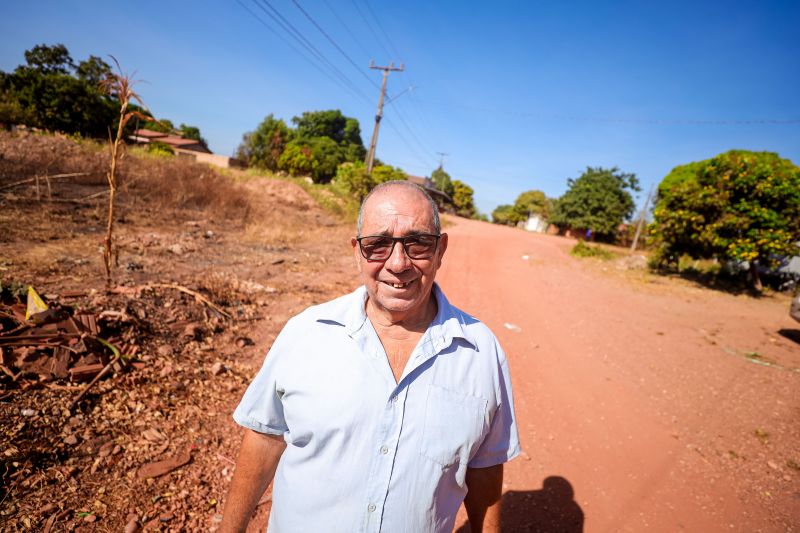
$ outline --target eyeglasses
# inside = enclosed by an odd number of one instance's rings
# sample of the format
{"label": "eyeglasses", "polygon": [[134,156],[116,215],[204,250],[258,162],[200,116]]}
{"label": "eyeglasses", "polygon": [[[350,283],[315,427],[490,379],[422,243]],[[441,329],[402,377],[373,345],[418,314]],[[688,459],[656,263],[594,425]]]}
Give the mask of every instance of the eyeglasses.
{"label": "eyeglasses", "polygon": [[357,238],[362,256],[369,261],[384,261],[390,257],[396,243],[401,242],[405,252],[410,259],[418,260],[429,259],[433,256],[437,248],[441,235],[427,234],[414,234],[403,237],[393,237],[381,235],[366,236]]}

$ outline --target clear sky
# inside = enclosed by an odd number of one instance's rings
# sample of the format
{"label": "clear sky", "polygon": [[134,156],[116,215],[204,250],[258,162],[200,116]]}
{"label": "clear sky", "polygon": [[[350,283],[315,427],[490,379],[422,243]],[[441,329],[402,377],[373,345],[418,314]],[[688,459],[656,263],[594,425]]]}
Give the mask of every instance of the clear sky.
{"label": "clear sky", "polygon": [[[577,177],[588,166],[615,166],[638,175],[644,190],[637,196],[641,205],[649,185],[658,182],[676,165],[710,157],[732,148],[773,151],[800,164],[800,1],[788,1],[543,1],[225,0],[113,2],[46,0],[37,1],[4,1],[0,17],[0,70],[9,71],[24,61],[23,52],[37,44],[65,43],[75,61],[112,54],[142,81],[137,89],[154,115],[198,126],[214,152],[232,154],[244,133],[253,129],[269,112],[287,120],[305,111],[337,108],[360,121],[365,146],[369,143],[379,91],[380,72],[368,69],[369,64],[405,63],[405,71],[389,76],[389,96],[398,98],[386,106],[377,149],[378,158],[416,175],[430,175],[444,151],[444,170],[473,187],[478,208],[488,214],[499,204],[512,203],[520,192],[537,188],[556,198],[566,190],[568,178]],[[287,34],[270,14],[294,34]]]}

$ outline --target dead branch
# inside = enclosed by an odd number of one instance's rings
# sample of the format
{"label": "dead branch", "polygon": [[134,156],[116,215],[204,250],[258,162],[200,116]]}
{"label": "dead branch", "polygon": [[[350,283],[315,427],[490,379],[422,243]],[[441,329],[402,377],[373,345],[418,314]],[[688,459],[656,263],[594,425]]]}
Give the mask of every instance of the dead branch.
{"label": "dead branch", "polygon": [[[19,181],[0,187],[0,190],[4,190],[12,188],[21,185],[29,183],[33,183],[37,181],[38,176],[35,177]],[[80,172],[78,173],[74,173],[58,174],[46,177],[49,179],[60,179],[64,178],[82,176],[89,175],[89,172]]]}
{"label": "dead branch", "polygon": [[228,313],[199,293],[180,285],[174,284],[150,284],[151,287],[171,288],[192,296],[197,300],[226,317],[232,320],[233,316]]}

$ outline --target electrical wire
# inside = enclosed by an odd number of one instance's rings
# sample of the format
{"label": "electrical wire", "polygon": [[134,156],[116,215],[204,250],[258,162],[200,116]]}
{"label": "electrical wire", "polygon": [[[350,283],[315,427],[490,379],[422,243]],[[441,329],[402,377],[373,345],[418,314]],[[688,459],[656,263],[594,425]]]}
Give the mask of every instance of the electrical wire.
{"label": "electrical wire", "polygon": [[366,101],[370,103],[370,99],[338,68],[312,43],[267,0],[254,0],[259,7],[277,24],[288,34],[322,62],[330,68],[333,73],[354,92]]}
{"label": "electrical wire", "polygon": [[368,76],[361,69],[356,63],[342,48],[316,21],[301,5],[298,0],[291,0],[294,4],[303,14],[322,34],[347,60],[366,80],[376,88],[380,90],[380,86],[376,83]]}

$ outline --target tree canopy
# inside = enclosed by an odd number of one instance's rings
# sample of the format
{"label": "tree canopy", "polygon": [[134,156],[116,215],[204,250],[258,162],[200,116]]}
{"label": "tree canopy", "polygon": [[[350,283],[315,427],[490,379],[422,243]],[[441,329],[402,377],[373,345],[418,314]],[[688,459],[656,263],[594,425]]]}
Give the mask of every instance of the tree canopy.
{"label": "tree canopy", "polygon": [[459,180],[452,180],[452,186],[453,190],[452,197],[456,214],[463,217],[474,218],[477,214],[477,210],[474,204],[473,196],[474,192],[470,186]]}
{"label": "tree canopy", "polygon": [[549,219],[553,206],[553,201],[546,196],[544,192],[537,190],[530,190],[522,193],[518,196],[513,205],[504,205],[498,206],[492,214],[493,222],[499,224],[514,226],[521,222],[526,221],[530,215],[540,215],[542,218]]}
{"label": "tree canopy", "polygon": [[360,134],[360,128],[357,120],[343,115],[338,109],[324,111],[308,111],[292,118],[295,128],[291,128],[281,119],[277,119],[271,114],[266,117],[255,131],[246,133],[237,151],[237,157],[243,160],[249,165],[273,171],[282,170],[292,175],[310,175],[316,183],[326,183],[336,175],[337,169],[343,162],[355,162],[363,159],[366,153]]}
{"label": "tree canopy", "polygon": [[554,204],[550,222],[558,225],[580,230],[591,230],[601,239],[613,238],[620,224],[629,219],[634,212],[635,206],[631,191],[640,191],[636,174],[620,172],[618,168],[605,169],[598,167],[587,167],[586,171],[576,179],[568,179],[568,190]]}
{"label": "tree canopy", "polygon": [[[76,64],[64,44],[48,45],[41,44],[24,53],[26,64],[18,66],[11,74],[0,71],[0,123],[19,124],[67,133],[77,133],[85,136],[107,138],[109,129],[114,129],[119,119],[118,115],[119,103],[116,96],[107,94],[101,87],[101,82],[108,79],[112,72],[111,66],[99,57],[92,55]],[[147,128],[168,133],[176,132],[187,138],[194,139],[207,146],[197,127],[183,124],[177,129],[168,119],[153,119],[140,125]],[[151,113],[131,103],[130,108],[147,115]],[[126,134],[130,134],[135,126],[135,122],[129,122],[125,130]]]}
{"label": "tree canopy", "polygon": [[92,56],[76,65],[64,44],[50,45],[38,45],[25,52],[26,64],[18,66],[12,73],[0,72],[0,123],[20,124],[68,133],[79,133],[87,136],[104,137],[117,118],[116,111],[118,104],[115,98],[106,95],[98,84],[112,72],[110,66],[98,57]]}
{"label": "tree canopy", "polygon": [[[695,258],[718,258],[770,266],[776,266],[782,257],[800,254],[796,244],[800,239],[800,168],[774,153],[733,150],[710,159],[677,167],[664,178],[659,186],[654,212],[653,233],[657,251],[657,261],[662,264],[674,262],[683,254]],[[750,268],[754,287],[760,290],[760,281],[757,268]]]}

